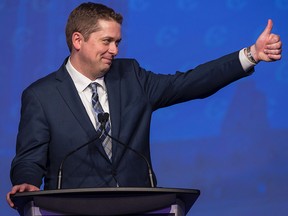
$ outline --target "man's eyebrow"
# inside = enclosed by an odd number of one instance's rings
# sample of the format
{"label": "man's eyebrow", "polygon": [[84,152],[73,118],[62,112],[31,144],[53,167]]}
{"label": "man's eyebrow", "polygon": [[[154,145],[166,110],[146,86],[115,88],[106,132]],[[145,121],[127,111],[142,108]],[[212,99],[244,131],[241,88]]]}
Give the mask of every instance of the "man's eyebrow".
{"label": "man's eyebrow", "polygon": [[101,38],[104,39],[114,40],[118,42],[119,42],[123,39],[122,38],[118,39],[114,39],[116,38],[109,36],[105,36]]}

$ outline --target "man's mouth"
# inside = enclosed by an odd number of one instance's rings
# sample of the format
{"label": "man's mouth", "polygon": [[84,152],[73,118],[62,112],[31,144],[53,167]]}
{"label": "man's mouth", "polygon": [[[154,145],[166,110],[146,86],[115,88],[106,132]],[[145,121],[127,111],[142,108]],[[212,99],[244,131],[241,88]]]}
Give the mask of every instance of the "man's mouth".
{"label": "man's mouth", "polygon": [[107,58],[103,57],[104,62],[110,64],[112,63],[113,58]]}

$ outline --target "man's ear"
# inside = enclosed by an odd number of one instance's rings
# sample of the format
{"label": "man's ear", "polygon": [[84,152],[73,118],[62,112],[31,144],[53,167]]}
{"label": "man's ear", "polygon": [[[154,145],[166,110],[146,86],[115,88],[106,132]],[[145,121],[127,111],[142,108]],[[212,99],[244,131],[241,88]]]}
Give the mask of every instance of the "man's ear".
{"label": "man's ear", "polygon": [[82,42],[84,41],[83,35],[79,32],[74,32],[72,35],[72,42],[73,46],[77,51],[80,50]]}

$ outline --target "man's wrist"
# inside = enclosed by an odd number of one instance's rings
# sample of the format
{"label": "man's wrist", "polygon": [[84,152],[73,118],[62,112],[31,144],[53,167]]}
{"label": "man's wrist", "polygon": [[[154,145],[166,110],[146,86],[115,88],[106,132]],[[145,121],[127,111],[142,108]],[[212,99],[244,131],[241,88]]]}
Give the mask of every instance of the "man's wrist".
{"label": "man's wrist", "polygon": [[248,72],[252,71],[251,70],[256,64],[251,62],[248,58],[245,52],[246,52],[246,48],[244,48],[240,50],[239,55],[239,59],[242,67],[244,71]]}
{"label": "man's wrist", "polygon": [[247,58],[251,63],[256,64],[259,62],[256,60],[255,59],[253,56],[251,49],[251,46],[248,47],[244,49],[244,53]]}

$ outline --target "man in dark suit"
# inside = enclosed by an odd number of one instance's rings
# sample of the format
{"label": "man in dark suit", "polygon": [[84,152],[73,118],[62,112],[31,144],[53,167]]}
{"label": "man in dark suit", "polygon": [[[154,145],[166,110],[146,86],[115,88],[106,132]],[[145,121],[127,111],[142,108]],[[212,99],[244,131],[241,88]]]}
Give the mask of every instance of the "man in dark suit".
{"label": "man in dark suit", "polygon": [[[11,167],[11,179],[13,186],[12,190],[7,194],[7,200],[11,207],[15,206],[10,199],[10,195],[18,192],[39,190],[44,177],[44,189],[56,189],[58,172],[61,163],[67,154],[100,135],[98,122],[95,107],[99,100],[102,112],[110,113],[110,118],[106,124],[111,135],[129,146],[121,145],[107,136],[103,139],[97,139],[69,156],[63,165],[64,174],[62,188],[135,186],[140,187],[151,187],[146,161],[130,149],[132,149],[143,155],[150,162],[149,135],[151,115],[157,109],[193,99],[207,97],[232,82],[251,74],[256,64],[261,61],[273,61],[281,59],[281,41],[279,36],[271,33],[272,27],[272,20],[268,21],[267,27],[252,46],[199,66],[184,73],[178,72],[173,75],[160,75],[144,70],[134,59],[114,59],[118,52],[118,45],[121,40],[121,32],[122,16],[104,5],[91,3],[83,3],[70,13],[66,28],[66,38],[71,54],[64,62],[59,70],[37,81],[28,87],[23,93],[20,125],[17,140],[17,151]],[[91,83],[96,83],[97,88],[93,90]],[[109,151],[102,145],[104,139]],[[95,97],[95,90],[98,94],[97,103]],[[152,182],[156,183],[155,174]]]}

